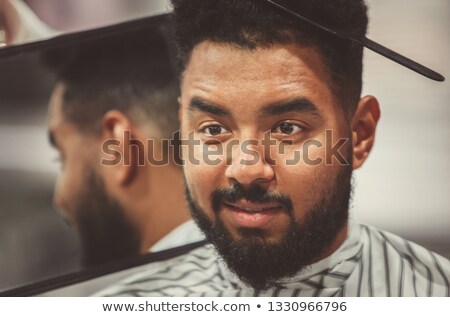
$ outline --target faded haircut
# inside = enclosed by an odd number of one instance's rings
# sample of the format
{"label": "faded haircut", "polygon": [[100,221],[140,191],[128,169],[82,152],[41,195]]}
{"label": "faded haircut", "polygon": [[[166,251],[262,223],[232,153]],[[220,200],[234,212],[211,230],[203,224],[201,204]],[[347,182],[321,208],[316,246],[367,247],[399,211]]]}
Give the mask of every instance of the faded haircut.
{"label": "faded haircut", "polygon": [[[179,71],[181,77],[189,61],[192,51],[196,45],[204,41],[230,44],[239,48],[252,50],[261,47],[268,47],[276,43],[297,43],[301,45],[314,47],[319,53],[326,70],[329,84],[335,96],[347,113],[352,114],[356,107],[360,98],[362,86],[362,66],[363,48],[351,42],[336,37],[297,19],[286,13],[275,8],[263,0],[171,0],[174,10],[175,37],[177,49],[177,59]],[[289,3],[289,7],[294,8],[305,16],[328,27],[346,31],[359,36],[365,35],[368,23],[367,8],[363,0],[279,0],[278,3]]]}

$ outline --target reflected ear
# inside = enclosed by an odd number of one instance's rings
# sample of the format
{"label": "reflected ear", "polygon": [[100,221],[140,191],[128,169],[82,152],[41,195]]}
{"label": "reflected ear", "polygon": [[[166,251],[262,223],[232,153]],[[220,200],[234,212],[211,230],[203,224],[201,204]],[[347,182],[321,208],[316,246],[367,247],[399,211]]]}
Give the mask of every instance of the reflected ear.
{"label": "reflected ear", "polygon": [[367,158],[372,148],[374,143],[377,124],[380,117],[380,109],[378,101],[374,96],[365,96],[360,101],[353,117],[352,124],[353,161],[353,169],[360,168]]}
{"label": "reflected ear", "polygon": [[116,110],[110,110],[103,116],[102,125],[102,136],[103,142],[102,149],[103,151],[102,164],[105,168],[104,169],[105,176],[115,183],[121,186],[125,186],[131,183],[136,177],[139,164],[143,162],[142,157],[145,152],[144,145],[135,135],[131,121],[122,113]]}

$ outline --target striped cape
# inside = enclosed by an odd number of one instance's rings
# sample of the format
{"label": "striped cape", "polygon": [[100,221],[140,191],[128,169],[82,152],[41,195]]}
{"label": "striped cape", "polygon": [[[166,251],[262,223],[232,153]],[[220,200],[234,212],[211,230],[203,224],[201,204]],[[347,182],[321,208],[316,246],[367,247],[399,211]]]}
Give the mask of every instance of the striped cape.
{"label": "striped cape", "polygon": [[244,284],[231,272],[217,255],[211,245],[207,245],[170,260],[152,264],[143,271],[94,295],[95,296],[215,296],[310,296],[450,296],[450,261],[418,245],[397,236],[350,220],[348,237],[338,250],[330,256],[312,265],[292,278],[280,280],[277,286],[263,292],[258,292]]}

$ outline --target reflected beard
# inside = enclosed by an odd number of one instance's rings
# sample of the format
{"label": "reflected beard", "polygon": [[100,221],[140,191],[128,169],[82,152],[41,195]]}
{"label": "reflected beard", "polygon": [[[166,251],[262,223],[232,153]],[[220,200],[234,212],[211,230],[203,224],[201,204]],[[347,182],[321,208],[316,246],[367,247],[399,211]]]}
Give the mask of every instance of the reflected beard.
{"label": "reflected beard", "polygon": [[[320,201],[307,211],[300,224],[295,221],[292,210],[292,203],[289,197],[277,194],[268,193],[257,184],[246,190],[238,184],[229,189],[223,189],[215,190],[212,194],[212,204],[215,215],[215,222],[211,221],[193,198],[186,184],[186,195],[192,216],[209,241],[213,245],[228,267],[233,272],[246,284],[260,291],[276,286],[281,278],[288,278],[294,276],[319,259],[320,255],[334,242],[338,234],[348,221],[348,211],[352,188],[351,183],[352,169],[350,165],[343,167],[337,175],[334,183],[323,190]],[[276,202],[282,205],[290,218],[289,224],[282,238],[276,242],[266,241],[264,237],[264,231],[260,229],[242,228],[239,231],[241,238],[237,239],[233,237],[220,218],[219,213],[224,201],[232,202],[242,198],[254,202]]]}
{"label": "reflected beard", "polygon": [[91,170],[87,175],[84,188],[80,193],[74,211],[82,248],[82,262],[83,266],[88,267],[101,265],[138,255],[140,252],[140,240],[137,230],[126,217],[123,209],[117,200],[107,195],[103,181],[100,176]]}

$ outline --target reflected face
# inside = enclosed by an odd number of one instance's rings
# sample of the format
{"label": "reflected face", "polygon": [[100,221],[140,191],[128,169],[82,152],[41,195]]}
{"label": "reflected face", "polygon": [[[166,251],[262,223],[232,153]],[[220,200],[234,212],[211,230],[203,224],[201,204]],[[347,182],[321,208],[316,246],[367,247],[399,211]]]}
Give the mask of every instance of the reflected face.
{"label": "reflected face", "polygon": [[82,134],[75,125],[66,120],[62,112],[64,88],[63,84],[58,84],[55,88],[53,92],[49,107],[48,120],[49,138],[51,145],[58,151],[58,160],[60,164],[60,172],[55,189],[54,198],[54,204],[57,209],[60,210],[73,226],[78,227],[75,210],[76,211],[77,195],[83,187],[87,168],[93,169],[91,166],[95,160],[95,139]]}
{"label": "reflected face", "polygon": [[58,150],[61,169],[55,189],[54,198],[54,205],[68,219],[70,224],[75,227],[80,237],[82,248],[83,264],[87,266],[97,265],[139,254],[139,239],[136,229],[127,219],[123,209],[117,200],[108,193],[98,169],[99,160],[96,155],[101,148],[96,137],[82,134],[75,125],[65,119],[62,111],[64,88],[60,83],[55,89],[50,102],[48,126],[51,144]]}
{"label": "reflected face", "polygon": [[[341,138],[345,140],[351,137],[349,122],[328,84],[325,69],[316,50],[295,45],[278,45],[252,50],[240,49],[224,44],[202,42],[194,48],[183,78],[181,90],[181,129],[183,139],[188,140],[190,134],[198,144],[187,151],[183,148],[187,194],[194,217],[232,270],[255,288],[264,288],[279,278],[292,275],[307,265],[333,252],[345,238],[347,216],[351,187],[351,165],[352,153],[351,142],[343,143],[339,150],[347,164],[336,158],[329,159],[329,151]],[[213,156],[208,156],[208,152],[215,151],[219,148],[224,150]]]}

